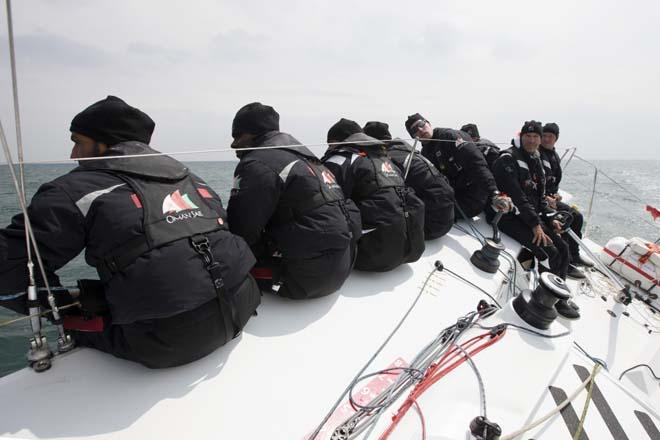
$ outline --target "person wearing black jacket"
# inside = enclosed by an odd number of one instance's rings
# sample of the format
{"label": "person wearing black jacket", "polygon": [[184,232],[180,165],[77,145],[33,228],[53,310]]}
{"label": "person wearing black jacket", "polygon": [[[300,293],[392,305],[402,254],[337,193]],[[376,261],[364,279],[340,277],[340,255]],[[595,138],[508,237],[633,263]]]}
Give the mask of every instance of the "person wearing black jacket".
{"label": "person wearing black jacket", "polygon": [[[550,206],[554,209],[561,211],[566,211],[570,213],[573,219],[570,227],[578,237],[582,237],[583,216],[578,210],[562,202],[561,196],[559,193],[559,187],[562,177],[561,160],[555,149],[555,145],[559,135],[559,126],[555,123],[547,123],[543,128],[543,133],[541,141],[540,155],[544,168],[546,180],[546,198]],[[569,246],[571,260],[571,264],[590,267],[594,264],[580,255],[578,242],[569,237],[564,237]]]}
{"label": "person wearing black jacket", "polygon": [[[81,309],[67,308],[63,326],[70,330],[77,345],[91,347],[155,368],[177,366],[201,358],[238,335],[260,302],[260,292],[249,272],[256,260],[244,240],[228,232],[226,214],[218,195],[181,163],[167,156],[132,158],[123,156],[159,153],[148,146],[155,125],[149,116],[114,96],[109,96],[80,112],[71,122],[72,159],[100,157],[106,160],[82,160],[76,169],[40,187],[28,207],[28,213],[50,286],[60,286],[56,272],[85,249],[85,261],[97,270],[100,280],[81,280]],[[27,260],[23,214],[18,214],[6,229],[0,231],[0,294],[25,291],[28,281]],[[0,304],[21,313],[27,314],[25,295]],[[57,294],[59,305],[75,301],[69,294]],[[44,286],[40,276],[37,285]]]}
{"label": "person wearing black jacket", "polygon": [[499,157],[500,149],[497,145],[488,139],[480,137],[480,134],[477,125],[473,123],[469,123],[462,126],[460,130],[461,131],[468,134],[473,142],[482,153],[486,159],[489,168],[491,168],[495,160]]}
{"label": "person wearing black jacket", "polygon": [[354,200],[360,210],[362,221],[363,234],[358,244],[358,253],[355,267],[360,270],[369,271],[388,271],[402,264],[418,260],[425,249],[424,238],[424,204],[404,182],[397,168],[390,159],[383,143],[365,134],[356,122],[342,118],[329,129],[327,137],[329,148],[322,159],[324,163],[333,173],[345,196]]}
{"label": "person wearing black jacket", "polygon": [[386,145],[388,153],[393,163],[397,166],[407,185],[413,188],[417,196],[425,203],[425,218],[424,222],[425,236],[427,240],[438,238],[448,233],[454,222],[454,192],[444,175],[438,171],[434,165],[416,150],[412,156],[412,161],[408,168],[408,175],[404,176],[411,157],[412,146],[400,139],[392,139],[388,124],[376,121],[371,121],[366,123],[363,129],[365,134],[381,141]]}
{"label": "person wearing black jacket", "polygon": [[469,137],[456,130],[445,128],[432,128],[430,123],[418,113],[408,117],[405,126],[410,136],[419,138],[422,142],[422,155],[428,159],[446,176],[454,190],[457,209],[457,219],[462,211],[469,219],[485,210],[487,206],[497,205],[500,199],[506,199],[500,196],[493,176],[482,153],[473,143],[469,141]]}
{"label": "person wearing black jacket", "polygon": [[[253,273],[262,288],[292,299],[301,299],[321,297],[337,291],[348,277],[354,262],[356,245],[361,233],[361,223],[359,211],[353,202],[345,198],[333,175],[312,152],[290,135],[279,131],[279,114],[271,107],[255,102],[242,107],[235,116],[232,127],[233,145],[240,160],[235,172],[234,186],[228,205],[228,215],[231,232],[244,237],[259,260]],[[291,146],[280,148],[267,148],[276,146]]]}
{"label": "person wearing black jacket", "polygon": [[[520,147],[514,146],[504,151],[495,162],[493,172],[499,188],[511,197],[515,208],[514,212],[506,214],[499,221],[499,229],[529,249],[543,265],[549,263],[550,271],[563,279],[566,278],[569,262],[568,246],[557,232],[561,229],[561,225],[550,217],[553,212],[549,207],[545,199],[545,178],[538,151],[542,132],[542,124],[536,121],[526,121],[520,132]],[[560,301],[556,306],[557,312],[570,319],[576,319],[580,314],[565,301]]]}

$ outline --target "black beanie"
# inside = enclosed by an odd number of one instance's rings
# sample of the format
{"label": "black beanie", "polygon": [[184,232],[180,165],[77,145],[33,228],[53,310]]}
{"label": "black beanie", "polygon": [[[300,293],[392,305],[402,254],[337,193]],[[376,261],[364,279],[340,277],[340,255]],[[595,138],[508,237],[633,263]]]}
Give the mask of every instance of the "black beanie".
{"label": "black beanie", "polygon": [[521,136],[526,133],[536,133],[540,135],[542,135],[543,132],[542,123],[534,120],[530,120],[525,122],[520,132]]}
{"label": "black beanie", "polygon": [[369,136],[379,140],[391,140],[392,138],[391,134],[389,131],[389,127],[387,123],[380,122],[376,121],[368,121],[363,128],[363,132]]}
{"label": "black beanie", "polygon": [[465,132],[471,136],[473,140],[476,140],[480,138],[480,137],[477,125],[473,123],[469,123],[464,125],[459,129],[464,132]]}
{"label": "black beanie", "polygon": [[149,144],[155,125],[154,121],[146,114],[138,109],[129,105],[120,98],[113,96],[110,96],[91,105],[74,117],[71,123],[70,131],[82,134],[91,138],[98,142],[104,143],[110,146],[127,141],[136,141]]}
{"label": "black beanie", "polygon": [[343,118],[342,118],[330,128],[327,134],[327,143],[336,142],[341,142],[350,136],[357,133],[363,133],[362,129],[357,122]]}
{"label": "black beanie", "polygon": [[546,132],[554,134],[558,139],[559,136],[559,128],[557,124],[555,123],[547,123],[543,128],[543,132]]}
{"label": "black beanie", "polygon": [[405,123],[406,130],[407,130],[410,135],[410,136],[415,137],[416,133],[416,130],[415,132],[411,132],[411,128],[417,121],[421,120],[426,121],[426,120],[423,116],[418,113],[409,116]]}
{"label": "black beanie", "polygon": [[268,132],[279,130],[279,115],[271,106],[267,106],[257,102],[253,102],[242,107],[235,115],[232,125],[232,137],[235,138],[243,134],[251,134],[257,136]]}

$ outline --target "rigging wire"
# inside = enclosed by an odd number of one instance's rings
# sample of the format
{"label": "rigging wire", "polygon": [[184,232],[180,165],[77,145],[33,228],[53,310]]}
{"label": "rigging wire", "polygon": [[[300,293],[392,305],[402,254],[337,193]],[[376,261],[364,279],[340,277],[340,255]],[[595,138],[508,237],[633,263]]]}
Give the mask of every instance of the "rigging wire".
{"label": "rigging wire", "polygon": [[[8,320],[0,323],[0,328],[5,326],[26,320],[37,316],[41,317],[46,315],[52,312],[52,309],[43,309],[38,313],[22,316],[18,318]],[[65,310],[76,306],[80,306],[80,302],[77,301],[70,304],[58,307],[58,310]]]}
{"label": "rigging wire", "polygon": [[315,440],[321,430],[330,418],[336,409],[350,390],[352,385],[363,373],[375,359],[398,331],[412,311],[420,299],[429,280],[438,270],[435,266],[432,271],[428,274],[422,287],[410,306],[391,332],[366,363],[357,373],[349,385],[341,394],[334,404],[309,438],[308,440]]}
{"label": "rigging wire", "polygon": [[644,367],[648,369],[655,380],[659,380],[660,382],[660,377],[657,376],[652,368],[647,364],[638,364],[623,371],[619,377],[620,381],[624,375],[633,370],[639,368]]}
{"label": "rigging wire", "polygon": [[35,239],[29,216],[27,210],[26,201],[21,196],[20,188],[14,168],[14,165],[1,120],[0,123],[0,139],[6,160],[19,202],[20,207],[24,217],[25,226],[27,230],[32,243],[40,272],[44,286],[50,294],[50,287],[49,283],[36,239]]}
{"label": "rigging wire", "polygon": [[[10,66],[12,82],[13,100],[17,146],[17,155],[19,170],[20,196],[25,204],[26,198],[24,167],[24,153],[22,139],[22,135],[18,94],[18,88],[13,31],[13,22],[11,8],[11,0],[6,0],[9,51],[10,59]],[[30,278],[30,282],[34,285],[34,265],[32,259],[29,233],[26,225],[25,230],[26,251],[28,263],[28,273]]]}

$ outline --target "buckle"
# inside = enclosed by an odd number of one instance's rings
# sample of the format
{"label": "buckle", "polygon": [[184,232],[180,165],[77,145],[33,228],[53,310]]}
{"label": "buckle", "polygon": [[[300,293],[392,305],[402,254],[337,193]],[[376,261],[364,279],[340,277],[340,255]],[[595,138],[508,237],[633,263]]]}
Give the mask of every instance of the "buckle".
{"label": "buckle", "polygon": [[203,235],[195,235],[190,238],[191,244],[196,251],[201,254],[207,252],[210,248],[210,243],[207,237]]}

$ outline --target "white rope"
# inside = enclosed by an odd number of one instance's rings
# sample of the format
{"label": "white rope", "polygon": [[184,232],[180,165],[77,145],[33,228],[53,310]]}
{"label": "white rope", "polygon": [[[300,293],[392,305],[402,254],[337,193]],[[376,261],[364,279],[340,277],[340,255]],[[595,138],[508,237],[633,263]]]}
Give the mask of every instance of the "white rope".
{"label": "white rope", "polygon": [[[25,164],[51,164],[88,161],[103,160],[110,160],[126,158],[136,158],[147,157],[185,155],[198,154],[204,154],[245,151],[290,148],[300,148],[324,146],[351,145],[369,144],[376,142],[386,142],[388,141],[371,140],[347,142],[322,143],[308,144],[297,144],[257,147],[233,148],[216,148],[195,150],[168,152],[163,152],[115,156],[107,156],[91,157],[72,159],[72,158],[41,161],[27,161],[21,163]],[[440,142],[456,142],[452,140],[433,140]],[[411,141],[416,139],[410,138],[407,138],[398,140]],[[419,139],[421,141],[432,140],[434,139]]]}
{"label": "white rope", "polygon": [[500,437],[500,440],[512,440],[524,433],[533,429],[546,421],[558,413],[575,399],[587,386],[593,379],[600,370],[600,364],[596,364],[590,375],[576,390],[555,408],[540,418],[524,426],[510,434]]}

